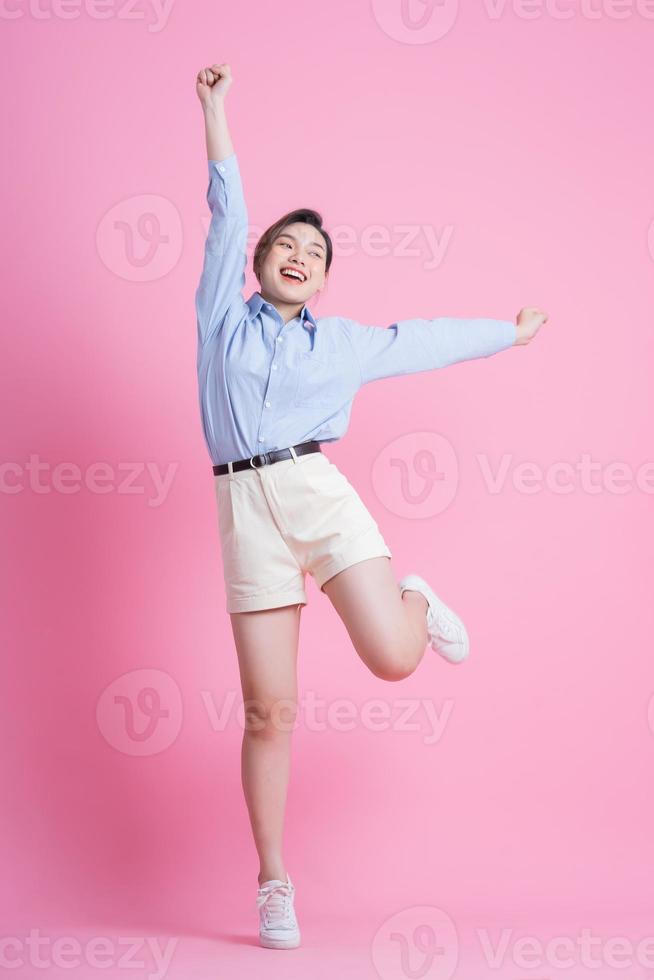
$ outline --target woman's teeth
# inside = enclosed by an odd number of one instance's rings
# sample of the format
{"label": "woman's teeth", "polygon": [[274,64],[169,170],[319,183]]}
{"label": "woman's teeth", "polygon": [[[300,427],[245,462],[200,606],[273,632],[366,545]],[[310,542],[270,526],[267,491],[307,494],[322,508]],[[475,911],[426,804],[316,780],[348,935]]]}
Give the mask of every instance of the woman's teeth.
{"label": "woman's teeth", "polygon": [[285,270],[280,273],[283,278],[288,281],[296,282],[300,283],[305,281],[302,274]]}

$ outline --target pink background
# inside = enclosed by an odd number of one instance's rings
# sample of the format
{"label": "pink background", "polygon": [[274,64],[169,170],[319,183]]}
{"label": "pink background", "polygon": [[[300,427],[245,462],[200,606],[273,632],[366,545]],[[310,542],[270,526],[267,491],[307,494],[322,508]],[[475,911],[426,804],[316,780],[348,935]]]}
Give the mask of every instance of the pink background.
{"label": "pink background", "polygon": [[[178,940],[167,977],[263,975],[293,977],[409,977],[396,945],[378,937],[400,914],[411,950],[426,905],[453,920],[459,940],[425,977],[515,977],[559,975],[548,962],[531,972],[508,960],[495,971],[482,961],[476,928],[537,937],[597,935],[638,941],[651,934],[654,733],[651,588],[653,475],[616,493],[609,467],[619,461],[634,471],[651,460],[652,248],[654,140],[650,123],[654,22],[635,6],[544,7],[539,18],[471,3],[434,7],[433,17],[458,16],[441,37],[401,36],[397,3],[282,4],[176,3],[159,31],[153,7],[115,3],[102,21],[85,5],[69,20],[44,1],[40,18],[23,3],[15,20],[3,15],[2,87],[5,94],[3,426],[3,789],[1,840],[3,932],[23,944],[31,928],[51,937],[156,936]],[[194,300],[207,221],[205,148],[194,74],[212,61],[229,61],[235,75],[228,111],[253,225],[259,232],[286,209],[305,204],[322,210],[327,227],[349,226],[355,246],[337,255],[315,315],[338,313],[382,326],[410,316],[514,316],[522,306],[541,305],[551,317],[533,344],[487,359],[369,385],[357,397],[348,434],[326,452],[357,486],[391,547],[396,578],[413,570],[425,577],[469,625],[472,658],[456,669],[428,651],[414,676],[393,685],[367,672],[328,600],[308,578],[299,665],[301,696],[363,705],[381,698],[396,718],[405,700],[450,714],[437,742],[401,727],[310,730],[301,707],[287,812],[285,850],[305,944],[285,957],[259,949],[254,901],[258,867],[240,784],[240,682],[224,596],[213,481],[198,414]],[[449,505],[408,505],[384,460],[403,454],[414,494],[424,488],[411,454],[440,440],[450,444]],[[599,465],[594,494],[575,479],[570,493],[526,492],[512,475],[520,464],[577,463],[587,453]],[[440,265],[430,268],[423,225],[451,235]],[[579,962],[566,976],[650,976],[645,965],[589,971]],[[125,969],[53,966],[51,976],[125,976]],[[506,454],[511,461],[504,487],[491,493],[479,457],[494,471]],[[166,716],[151,725],[137,706],[150,688]],[[98,462],[110,465],[106,493],[83,483]],[[378,256],[362,235],[381,225],[392,243]],[[159,501],[148,473],[170,468],[173,480]],[[31,455],[44,465],[40,493],[26,470]],[[401,255],[402,225],[414,228],[414,255]],[[226,705],[232,712],[222,726],[212,714]]]}

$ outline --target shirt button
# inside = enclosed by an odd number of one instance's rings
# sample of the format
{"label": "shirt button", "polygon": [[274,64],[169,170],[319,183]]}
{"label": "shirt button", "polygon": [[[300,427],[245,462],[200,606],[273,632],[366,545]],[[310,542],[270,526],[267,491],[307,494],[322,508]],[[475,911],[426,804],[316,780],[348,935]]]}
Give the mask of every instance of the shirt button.
{"label": "shirt button", "polygon": [[282,343],[283,342],[283,338],[281,337],[277,337],[276,340],[278,343]]}
{"label": "shirt button", "polygon": [[219,168],[221,172],[223,172],[225,171],[225,167],[221,165]]}
{"label": "shirt button", "polygon": [[272,370],[277,370],[277,365],[273,364],[272,366]]}
{"label": "shirt button", "polygon": [[263,435],[259,437],[258,442],[260,442],[260,443],[264,441],[264,437]]}
{"label": "shirt button", "polygon": [[271,403],[268,401],[265,402],[265,407],[268,408],[272,407],[271,406]]}

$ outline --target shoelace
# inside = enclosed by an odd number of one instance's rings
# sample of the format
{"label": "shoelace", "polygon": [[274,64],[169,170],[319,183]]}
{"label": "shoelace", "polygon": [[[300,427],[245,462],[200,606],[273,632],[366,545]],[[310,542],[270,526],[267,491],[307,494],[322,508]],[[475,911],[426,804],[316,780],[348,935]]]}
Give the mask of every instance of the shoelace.
{"label": "shoelace", "polygon": [[438,607],[434,607],[428,603],[428,609],[427,613],[429,628],[432,629],[436,628],[440,632],[442,636],[448,639],[452,639],[456,637],[457,631],[454,623],[452,623],[443,610]]}
{"label": "shoelace", "polygon": [[285,925],[291,923],[291,904],[290,900],[294,891],[294,886],[286,883],[275,885],[270,885],[258,890],[256,901],[257,909],[265,905],[264,913],[268,926],[274,921]]}
{"label": "shoelace", "polygon": [[432,621],[442,635],[447,638],[452,638],[456,636],[456,632],[454,624],[447,618],[445,613],[439,609],[433,610],[433,616]]}

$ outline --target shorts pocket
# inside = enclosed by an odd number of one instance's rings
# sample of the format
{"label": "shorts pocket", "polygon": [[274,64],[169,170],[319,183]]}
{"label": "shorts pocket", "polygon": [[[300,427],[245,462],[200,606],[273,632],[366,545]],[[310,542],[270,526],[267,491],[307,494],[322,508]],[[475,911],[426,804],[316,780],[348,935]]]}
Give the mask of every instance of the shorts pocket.
{"label": "shorts pocket", "polygon": [[310,489],[317,493],[324,494],[350,494],[354,489],[347,478],[334,463],[328,460],[325,456],[321,455],[315,465],[304,466],[301,471]]}
{"label": "shorts pocket", "polygon": [[252,557],[256,554],[256,543],[253,539],[256,534],[255,521],[243,522],[242,509],[248,506],[247,498],[242,496],[248,492],[241,481],[233,479],[227,479],[217,486],[218,515],[223,573],[226,586],[230,591],[236,588],[254,591],[254,587],[250,588],[253,576],[253,569],[257,566]]}
{"label": "shorts pocket", "polygon": [[219,526],[221,538],[224,541],[233,527],[233,513],[231,495],[230,489],[231,485],[231,480],[228,474],[224,474],[221,478],[216,480],[215,487]]}

